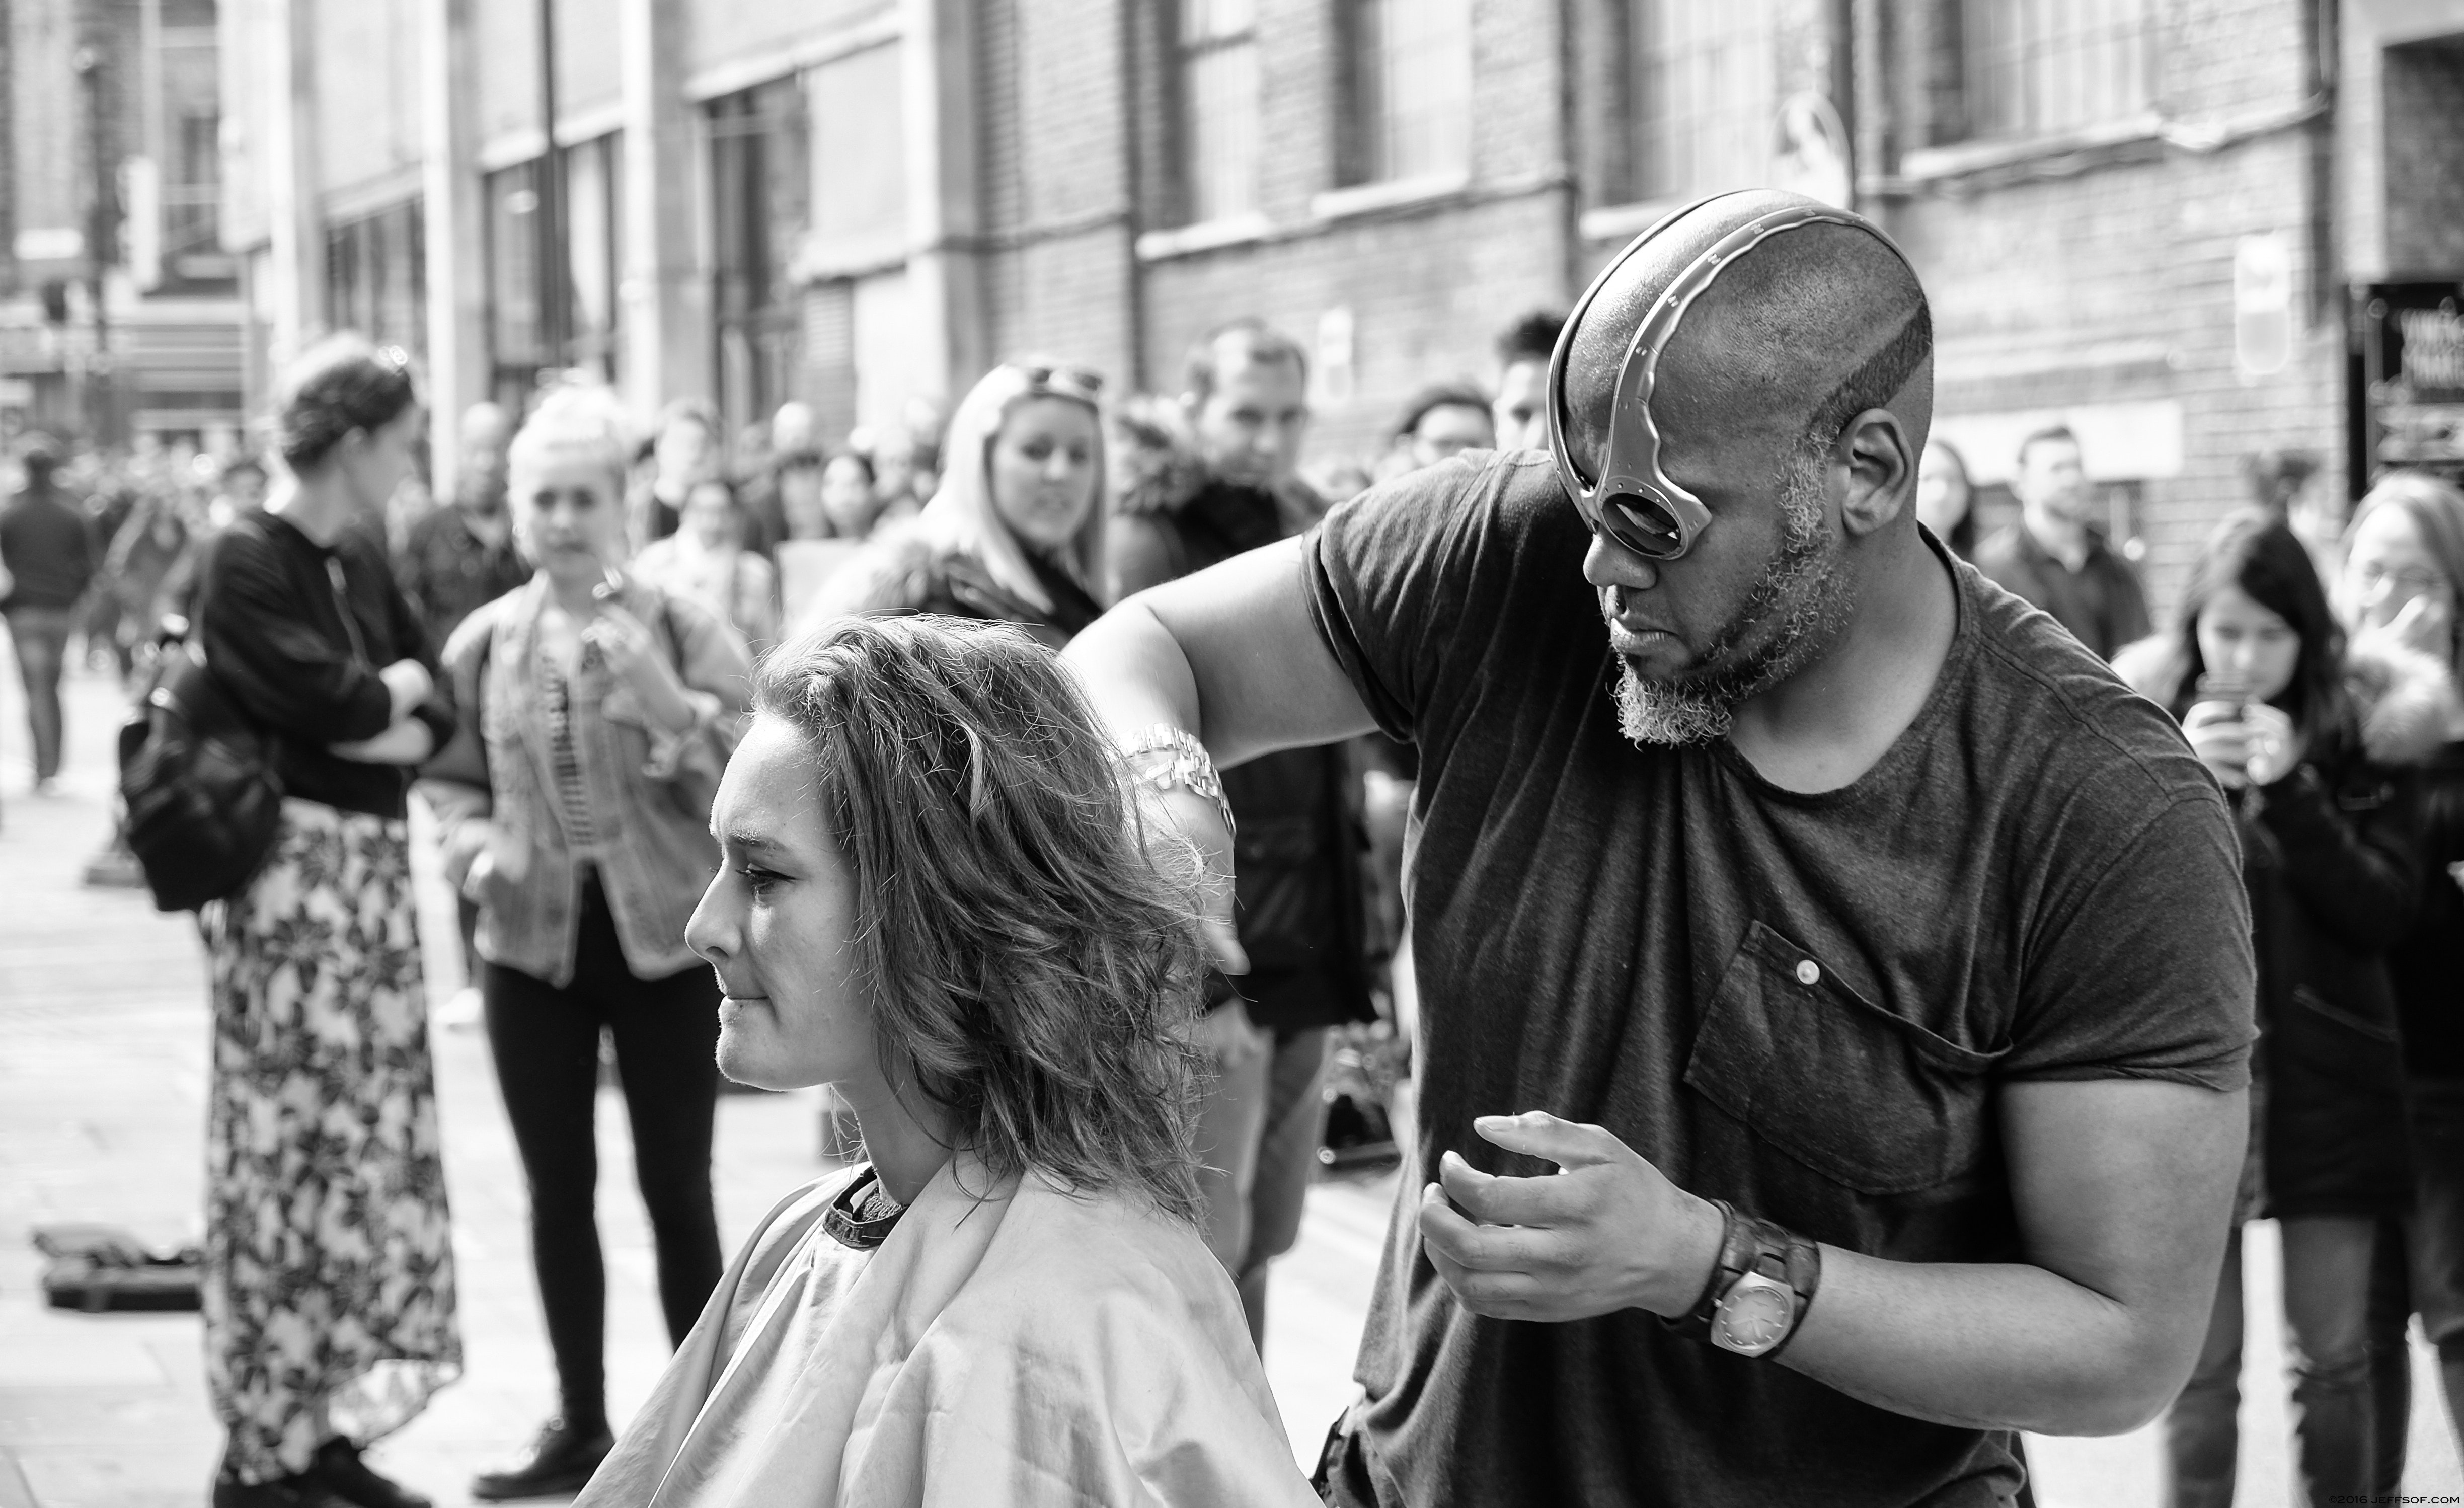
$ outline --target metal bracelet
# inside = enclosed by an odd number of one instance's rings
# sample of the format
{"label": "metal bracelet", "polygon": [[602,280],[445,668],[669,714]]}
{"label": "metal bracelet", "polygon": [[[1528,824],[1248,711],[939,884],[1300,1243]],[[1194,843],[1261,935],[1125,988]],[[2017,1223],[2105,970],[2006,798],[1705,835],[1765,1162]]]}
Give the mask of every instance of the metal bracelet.
{"label": "metal bracelet", "polygon": [[[1213,803],[1228,833],[1237,833],[1237,825],[1218,773],[1201,743],[1185,730],[1168,723],[1157,723],[1143,731],[1122,754],[1137,783],[1159,792],[1180,787]],[[1167,754],[1169,759],[1158,762],[1149,757]]]}

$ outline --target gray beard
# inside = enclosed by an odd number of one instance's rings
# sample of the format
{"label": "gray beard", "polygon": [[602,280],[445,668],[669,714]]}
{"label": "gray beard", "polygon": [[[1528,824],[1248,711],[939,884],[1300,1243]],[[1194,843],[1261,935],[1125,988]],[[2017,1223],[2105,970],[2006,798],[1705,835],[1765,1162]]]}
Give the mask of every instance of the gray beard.
{"label": "gray beard", "polygon": [[1671,747],[1713,742],[1729,735],[1736,706],[1795,676],[1833,643],[1853,608],[1854,596],[1823,522],[1822,456],[1817,453],[1795,458],[1781,501],[1784,520],[1783,543],[1754,586],[1746,603],[1716,637],[1701,667],[1664,680],[1648,679],[1624,660],[1616,693],[1621,733],[1637,745]]}

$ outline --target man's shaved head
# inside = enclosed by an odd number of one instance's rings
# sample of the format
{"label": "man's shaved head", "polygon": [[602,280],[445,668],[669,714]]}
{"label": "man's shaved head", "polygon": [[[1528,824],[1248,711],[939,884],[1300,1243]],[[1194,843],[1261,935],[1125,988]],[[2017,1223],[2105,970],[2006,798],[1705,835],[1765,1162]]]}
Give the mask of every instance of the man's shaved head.
{"label": "man's shaved head", "polygon": [[[1849,417],[1872,408],[1892,408],[1921,448],[1929,424],[1931,328],[1925,292],[1900,253],[1860,220],[1856,226],[1818,223],[1775,233],[1731,262],[1688,310],[1660,363],[1651,413],[1664,435],[1703,433],[1702,425],[1765,430],[1785,449],[1804,438],[1826,445]],[[1774,189],[1722,195],[1683,214],[1615,266],[1582,313],[1568,346],[1564,387],[1567,442],[1578,465],[1594,467],[1605,453],[1611,410],[1627,347],[1639,324],[1685,267],[1726,234],[1760,214],[1810,201]]]}

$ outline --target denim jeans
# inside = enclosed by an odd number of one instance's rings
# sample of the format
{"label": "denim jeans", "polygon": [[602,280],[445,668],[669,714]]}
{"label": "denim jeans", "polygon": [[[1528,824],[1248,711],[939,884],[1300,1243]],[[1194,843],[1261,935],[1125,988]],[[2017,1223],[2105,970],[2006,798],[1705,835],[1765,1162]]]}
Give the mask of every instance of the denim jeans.
{"label": "denim jeans", "polygon": [[[2373,1420],[2367,1319],[2370,1271],[2379,1224],[2368,1218],[2307,1217],[2281,1221],[2284,1300],[2289,1332],[2296,1477],[2301,1501],[2316,1505],[2364,1497],[2372,1491]],[[2239,1446],[2237,1425],[2244,1316],[2241,1231],[2236,1229],[2227,1248],[2209,1330],[2190,1378],[2164,1420],[2164,1502],[2170,1508],[2232,1508]]]}
{"label": "denim jeans", "polygon": [[2437,1349],[2440,1372],[2451,1422],[2464,1447],[2464,1080],[2415,1079],[2409,1086],[2409,1107],[2416,1186],[2415,1211],[2409,1227],[2412,1308],[2420,1315],[2427,1337]]}
{"label": "denim jeans", "polygon": [[36,780],[47,781],[56,776],[61,764],[62,716],[59,684],[68,642],[74,624],[74,612],[67,609],[19,608],[10,610],[6,616],[27,699]]}
{"label": "denim jeans", "polygon": [[1235,1278],[1254,1342],[1263,1349],[1267,1266],[1297,1241],[1306,1194],[1314,1173],[1325,1114],[1323,1088],[1329,1061],[1330,1032],[1322,1027],[1279,1032],[1253,1025],[1242,1001],[1235,999],[1212,1010],[1199,1026],[1199,1039],[1207,1053],[1210,1076],[1199,1108],[1199,1191],[1205,1205],[1204,1234],[1208,1246]]}

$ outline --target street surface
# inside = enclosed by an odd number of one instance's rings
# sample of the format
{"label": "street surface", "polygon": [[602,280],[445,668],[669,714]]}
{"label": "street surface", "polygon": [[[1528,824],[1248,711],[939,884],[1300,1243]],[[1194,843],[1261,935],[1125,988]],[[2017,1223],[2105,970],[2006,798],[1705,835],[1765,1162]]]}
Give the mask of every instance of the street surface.
{"label": "street surface", "polygon": [[[29,1229],[66,1219],[115,1222],[164,1247],[198,1237],[207,1035],[201,952],[189,918],[159,916],[142,892],[81,889],[77,876],[108,833],[109,751],[121,702],[108,677],[80,672],[70,684],[69,769],[51,797],[31,795],[22,700],[13,662],[0,652],[0,1508],[199,1508],[218,1442],[202,1386],[196,1316],[83,1316],[43,1308]],[[412,1425],[372,1452],[373,1463],[446,1504],[462,1504],[470,1475],[517,1451],[554,1403],[552,1375],[527,1263],[521,1179],[481,1034],[465,1026],[433,1034],[454,1219],[466,1375]],[[1349,1375],[1395,1183],[1391,1177],[1316,1188],[1299,1248],[1276,1269],[1267,1366],[1297,1455],[1307,1462],[1352,1390]],[[602,1218],[610,1278],[609,1402],[621,1421],[646,1395],[668,1353],[656,1309],[647,1222],[631,1185],[628,1139],[621,1106],[610,1090],[601,1098]],[[782,1192],[823,1171],[811,1096],[729,1095],[720,1103],[717,1148],[720,1227],[729,1251]],[[2146,1430],[2111,1440],[2030,1440],[2044,1508],[2145,1508],[2155,1502],[2155,1436]],[[2286,1503],[2286,1417],[2277,1325],[2255,1322],[2244,1387],[2243,1503]],[[2415,1340],[2417,1386],[2408,1494],[2456,1496],[2464,1481],[2434,1391],[2429,1351]],[[433,998],[456,984],[450,900],[431,873],[422,890]],[[2273,1229],[2254,1229],[2255,1313],[2275,1310]]]}

